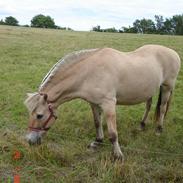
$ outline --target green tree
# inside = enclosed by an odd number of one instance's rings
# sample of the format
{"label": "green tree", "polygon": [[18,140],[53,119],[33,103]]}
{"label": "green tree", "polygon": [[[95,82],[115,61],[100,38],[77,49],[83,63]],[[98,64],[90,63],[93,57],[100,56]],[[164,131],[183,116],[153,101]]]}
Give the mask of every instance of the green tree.
{"label": "green tree", "polygon": [[114,27],[111,28],[109,28],[103,29],[103,32],[111,32],[115,33],[119,31]]}
{"label": "green tree", "polygon": [[96,25],[98,26],[94,26],[92,29],[92,31],[101,32],[102,31],[100,25]]}
{"label": "green tree", "polygon": [[144,18],[140,20],[137,19],[133,24],[133,27],[136,32],[139,33],[146,33],[146,34],[150,33],[154,33],[156,29],[155,30],[155,25],[153,21],[150,19],[146,19]]}
{"label": "green tree", "polygon": [[122,27],[119,31],[119,32],[124,33],[137,33],[137,30],[133,27],[129,27],[131,26],[127,27]]}
{"label": "green tree", "polygon": [[18,20],[15,18],[11,16],[7,17],[5,19],[5,24],[7,25],[18,26]]}
{"label": "green tree", "polygon": [[156,30],[156,31],[158,34],[162,34],[165,33],[164,26],[164,21],[163,16],[159,15],[155,15],[155,20],[156,24],[155,22]]}
{"label": "green tree", "polygon": [[56,28],[56,26],[54,21],[55,20],[50,17],[51,16],[46,16],[44,15],[41,14],[34,16],[31,21],[31,25],[32,27],[47,28]]}
{"label": "green tree", "polygon": [[173,16],[172,20],[172,24],[174,29],[175,34],[178,35],[183,35],[183,14],[181,15],[177,15]]}
{"label": "green tree", "polygon": [[155,26],[154,22],[150,19],[146,19],[144,18],[142,19],[140,25],[141,23],[141,26],[143,33],[148,33],[146,34],[150,33],[154,33],[155,31]]}
{"label": "green tree", "polygon": [[142,27],[141,24],[141,20],[138,19],[134,21],[136,22],[133,23],[133,27],[134,27],[136,33],[143,33]]}
{"label": "green tree", "polygon": [[172,24],[173,24],[173,22],[171,18],[170,19],[166,18],[166,20],[164,22],[164,29],[163,27],[165,34],[175,34],[175,32],[174,28]]}

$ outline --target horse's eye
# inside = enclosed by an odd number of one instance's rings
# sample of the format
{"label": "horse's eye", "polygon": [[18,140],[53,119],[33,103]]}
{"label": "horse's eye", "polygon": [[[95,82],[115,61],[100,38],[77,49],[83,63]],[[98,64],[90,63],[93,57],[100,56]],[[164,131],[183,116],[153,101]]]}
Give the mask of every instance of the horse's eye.
{"label": "horse's eye", "polygon": [[43,115],[41,114],[37,114],[37,119],[42,119],[43,117]]}

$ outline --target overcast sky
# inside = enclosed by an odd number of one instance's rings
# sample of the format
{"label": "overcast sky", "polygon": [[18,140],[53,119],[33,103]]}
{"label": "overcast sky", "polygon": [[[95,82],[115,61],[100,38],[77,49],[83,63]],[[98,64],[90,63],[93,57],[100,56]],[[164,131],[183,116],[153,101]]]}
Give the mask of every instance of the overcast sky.
{"label": "overcast sky", "polygon": [[18,19],[20,24],[29,24],[32,17],[38,14],[50,15],[55,21],[56,25],[64,27],[70,27],[76,30],[90,30],[94,26],[99,25],[103,28],[115,27],[118,29],[124,26],[132,25],[135,19],[140,19],[144,17],[154,19],[154,15],[162,15],[168,18],[176,14],[183,14],[183,0],[119,0],[0,0],[0,19],[3,19],[7,16],[13,16]]}

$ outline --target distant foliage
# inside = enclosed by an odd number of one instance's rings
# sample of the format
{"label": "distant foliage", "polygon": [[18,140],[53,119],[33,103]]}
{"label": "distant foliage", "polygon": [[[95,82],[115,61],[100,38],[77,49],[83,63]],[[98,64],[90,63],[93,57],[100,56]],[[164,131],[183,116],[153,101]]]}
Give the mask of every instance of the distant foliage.
{"label": "distant foliage", "polygon": [[113,27],[111,28],[103,29],[103,32],[118,32],[118,30]]}
{"label": "distant foliage", "polygon": [[14,26],[18,26],[18,22],[19,23],[17,19],[11,16],[7,17],[6,16],[4,24]]}
{"label": "distant foliage", "polygon": [[2,18],[0,21],[0,25],[4,25],[5,23]]}
{"label": "distant foliage", "polygon": [[183,35],[183,14],[181,15],[177,15],[173,16],[173,18],[171,20],[173,27],[174,33],[177,35]]}
{"label": "distant foliage", "polygon": [[69,27],[63,27],[57,26],[54,28],[62,30],[68,30],[73,31],[73,29]]}
{"label": "distant foliage", "polygon": [[51,28],[55,29],[66,30],[72,31],[74,30],[69,27],[62,27],[55,25],[54,19],[49,16],[45,16],[45,15],[40,14],[35,16],[34,16],[31,21],[31,25],[26,24],[24,25],[20,25],[18,24],[18,20],[15,18],[11,16],[5,18],[5,22],[2,18],[0,21],[0,25],[9,25],[25,27],[29,27],[32,26],[30,27],[46,28]]}
{"label": "distant foliage", "polygon": [[137,19],[133,24],[134,31],[137,33],[143,33],[147,34],[151,33],[155,33],[155,26],[154,22],[150,19],[148,19],[142,18],[144,19],[140,20]]}
{"label": "distant foliage", "polygon": [[98,25],[94,27],[93,26],[92,30],[98,32],[102,32],[99,25]]}
{"label": "distant foliage", "polygon": [[[122,26],[119,30],[114,27],[103,29],[102,29],[100,25],[94,26],[91,31],[101,32],[122,33],[129,33],[150,34],[160,34],[179,35],[183,35],[183,14],[179,15],[174,15],[173,17],[169,18],[165,18],[161,15],[155,15],[155,19],[154,21],[150,19],[142,18],[144,19],[137,19],[133,22],[133,26],[130,26],[126,27]],[[45,16],[45,15],[40,14],[35,16],[34,16],[31,21],[31,27],[46,28],[50,28],[64,30],[74,30],[68,27],[62,27],[55,25],[54,19],[49,16]],[[11,16],[5,18],[4,22],[2,18],[0,21],[0,25],[6,25],[19,26],[18,21],[17,19]],[[29,25],[21,25],[25,27],[29,27]]]}
{"label": "distant foliage", "polygon": [[47,28],[56,28],[55,21],[54,23],[54,19],[49,16],[45,16],[45,15],[40,14],[35,16],[34,16],[31,21],[31,25],[32,27]]}
{"label": "distant foliage", "polygon": [[94,27],[93,26],[92,31],[101,32],[120,32],[118,30],[113,27],[112,28],[100,29],[102,28],[98,25]]}
{"label": "distant foliage", "polygon": [[137,33],[137,32],[134,27],[129,27],[131,26],[127,27],[123,27],[118,31],[121,33]]}
{"label": "distant foliage", "polygon": [[164,17],[160,15],[155,15],[155,21],[152,21],[154,20],[144,18],[139,20],[140,19],[136,19],[133,23],[133,26],[125,27],[124,26],[120,29],[118,30],[114,28],[102,29],[101,29],[100,25],[98,25],[92,28],[92,31],[101,32],[112,32],[127,33],[131,33],[150,34],[166,34],[179,35],[183,35],[183,14],[181,15],[175,15],[171,18],[168,18],[164,19]]}
{"label": "distant foliage", "polygon": [[165,31],[165,24],[163,16],[159,15],[155,15],[155,19],[156,33],[161,34],[163,34]]}
{"label": "distant foliage", "polygon": [[29,27],[29,25],[27,24],[23,25],[21,26],[23,27]]}
{"label": "distant foliage", "polygon": [[[167,18],[164,20],[163,16],[159,15],[155,15],[155,22],[151,21],[153,20],[142,18],[144,19],[138,20],[138,19],[133,23],[134,33],[140,33],[153,34],[151,33],[158,34],[170,34],[179,35],[183,35],[183,14],[181,15],[176,15],[171,18]],[[124,32],[129,32],[129,29],[127,28],[123,28],[124,30]]]}

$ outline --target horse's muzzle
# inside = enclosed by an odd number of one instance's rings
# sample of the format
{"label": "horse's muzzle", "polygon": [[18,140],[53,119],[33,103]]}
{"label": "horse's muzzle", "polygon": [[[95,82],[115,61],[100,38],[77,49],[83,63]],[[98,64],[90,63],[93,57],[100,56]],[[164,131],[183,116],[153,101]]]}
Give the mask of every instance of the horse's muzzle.
{"label": "horse's muzzle", "polygon": [[40,145],[41,143],[41,134],[40,136],[39,132],[35,132],[34,131],[30,132],[30,133],[26,135],[26,139],[30,146],[31,145]]}
{"label": "horse's muzzle", "polygon": [[36,141],[28,140],[29,145],[40,145],[41,143],[41,138],[38,138]]}

